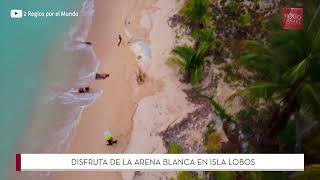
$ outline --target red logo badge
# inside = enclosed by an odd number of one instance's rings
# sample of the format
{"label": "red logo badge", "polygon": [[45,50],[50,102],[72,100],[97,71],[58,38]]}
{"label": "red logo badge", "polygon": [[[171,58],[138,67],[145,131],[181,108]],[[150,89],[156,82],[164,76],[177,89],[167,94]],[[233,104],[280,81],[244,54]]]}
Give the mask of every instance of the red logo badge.
{"label": "red logo badge", "polygon": [[282,29],[291,30],[301,30],[303,27],[303,8],[283,8],[281,11],[281,27]]}

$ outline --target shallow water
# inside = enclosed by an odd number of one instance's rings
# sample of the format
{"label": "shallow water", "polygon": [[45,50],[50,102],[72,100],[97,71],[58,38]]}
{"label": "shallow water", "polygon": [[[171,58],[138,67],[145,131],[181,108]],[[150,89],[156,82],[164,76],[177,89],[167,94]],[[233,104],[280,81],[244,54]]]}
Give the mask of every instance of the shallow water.
{"label": "shallow water", "polygon": [[[83,108],[92,103],[102,92],[97,91],[90,94],[78,96],[75,92],[78,87],[88,85],[92,80],[99,63],[91,47],[82,46],[78,41],[86,40],[93,13],[93,0],[81,1],[51,0],[31,0],[27,1],[9,0],[1,0],[0,5],[0,39],[3,43],[0,43],[0,92],[1,96],[0,107],[0,138],[1,142],[0,149],[0,179],[6,179],[9,170],[14,171],[15,153],[55,153],[63,151],[67,146],[72,130],[76,125]],[[20,19],[10,19],[10,9],[18,9],[36,11],[56,11],[60,10],[80,12],[83,5],[81,17],[70,17],[35,18],[27,17]]]}

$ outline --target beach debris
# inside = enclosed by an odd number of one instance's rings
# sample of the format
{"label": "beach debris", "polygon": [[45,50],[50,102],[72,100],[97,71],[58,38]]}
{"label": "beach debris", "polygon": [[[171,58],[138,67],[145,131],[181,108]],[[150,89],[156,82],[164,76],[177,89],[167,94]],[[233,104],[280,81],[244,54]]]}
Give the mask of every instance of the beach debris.
{"label": "beach debris", "polygon": [[174,28],[178,26],[178,24],[180,24],[185,21],[185,17],[177,15],[176,13],[175,15],[174,15],[167,20],[167,23],[169,27]]}
{"label": "beach debris", "polygon": [[206,153],[206,146],[203,141],[203,135],[207,130],[207,125],[212,122],[214,125],[218,118],[216,114],[212,110],[209,103],[205,101],[199,102],[200,107],[193,112],[186,115],[181,121],[171,125],[165,130],[160,133],[164,142],[165,146],[168,148],[170,144],[179,144],[183,150],[184,153]]}
{"label": "beach debris", "polygon": [[122,39],[121,35],[119,33],[119,38],[118,47],[121,45]]}
{"label": "beach debris", "polygon": [[138,85],[140,85],[144,83],[146,79],[146,75],[139,67],[139,71],[137,75],[137,81]]}

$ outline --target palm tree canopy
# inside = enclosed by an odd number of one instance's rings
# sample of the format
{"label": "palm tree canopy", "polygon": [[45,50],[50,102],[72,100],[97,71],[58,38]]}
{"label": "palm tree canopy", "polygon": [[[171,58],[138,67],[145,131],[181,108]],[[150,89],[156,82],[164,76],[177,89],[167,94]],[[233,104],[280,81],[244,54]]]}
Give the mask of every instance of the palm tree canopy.
{"label": "palm tree canopy", "polygon": [[306,4],[305,15],[304,29],[300,31],[283,31],[279,26],[280,23],[273,20],[270,24],[270,40],[268,44],[255,41],[246,41],[246,50],[239,59],[238,63],[243,66],[254,71],[258,76],[258,82],[235,94],[235,95],[249,97],[249,99],[260,98],[267,100],[281,100],[281,98],[297,99],[301,113],[310,117],[320,110],[320,23],[320,17],[317,11],[318,7],[320,12],[320,1],[314,1],[312,7],[310,2]]}
{"label": "palm tree canopy", "polygon": [[213,27],[208,27],[210,28],[206,28],[194,31],[192,34],[192,37],[201,42],[213,42],[215,38],[214,39],[215,28]]}
{"label": "palm tree canopy", "polygon": [[203,72],[204,60],[205,57],[210,45],[209,43],[203,43],[195,50],[191,47],[187,45],[183,45],[175,47],[172,51],[176,56],[177,57],[171,58],[169,62],[172,64],[177,65],[180,67],[180,72],[184,73],[190,80],[193,85],[199,84],[198,83],[202,77]]}
{"label": "palm tree canopy", "polygon": [[264,44],[257,41],[249,40],[251,41],[246,41],[245,46],[246,44],[246,50],[244,54],[240,57],[238,63],[243,66],[244,66],[249,69],[252,70],[264,80],[271,80],[276,81],[280,79],[281,74],[285,71],[286,67],[285,63],[281,61],[281,59],[278,55],[272,48],[265,45]]}
{"label": "palm tree canopy", "polygon": [[192,57],[195,53],[195,52],[192,47],[191,47],[187,45],[183,45],[175,47],[172,51],[175,55],[179,56],[185,63],[186,61],[186,63],[191,61]]}
{"label": "palm tree canopy", "polygon": [[271,98],[277,93],[278,93],[283,90],[284,86],[278,83],[268,82],[259,82],[252,85],[243,90],[241,90],[235,93],[233,96],[243,96],[251,100],[253,100],[257,98],[261,98],[267,100]]}
{"label": "palm tree canopy", "polygon": [[184,6],[181,10],[181,14],[186,17],[192,22],[195,23],[199,23],[205,26],[208,22],[210,17],[208,13],[209,9],[209,1],[207,0],[187,0],[187,1]]}

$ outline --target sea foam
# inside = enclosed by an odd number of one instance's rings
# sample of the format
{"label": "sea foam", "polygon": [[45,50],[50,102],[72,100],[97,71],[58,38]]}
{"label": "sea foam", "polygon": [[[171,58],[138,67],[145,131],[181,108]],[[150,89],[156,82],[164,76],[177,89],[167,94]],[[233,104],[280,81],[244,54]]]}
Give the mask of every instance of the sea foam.
{"label": "sea foam", "polygon": [[103,91],[101,90],[90,91],[90,93],[79,94],[78,91],[79,88],[88,86],[95,80],[95,76],[99,66],[100,66],[100,62],[95,53],[92,47],[83,43],[87,40],[88,34],[92,23],[92,19],[94,14],[94,0],[85,0],[82,6],[80,14],[80,18],[78,24],[70,30],[69,35],[69,39],[65,42],[64,47],[65,51],[70,53],[75,54],[76,57],[80,57],[79,62],[74,64],[77,70],[76,76],[73,81],[68,90],[64,92],[60,92],[51,96],[49,103],[59,104],[70,107],[70,111],[64,120],[68,123],[63,123],[63,127],[60,127],[58,131],[54,133],[55,143],[49,149],[50,152],[54,152],[56,153],[64,151],[68,148],[71,136],[74,129],[78,123],[82,112],[85,107],[95,102],[96,99],[101,95]]}

